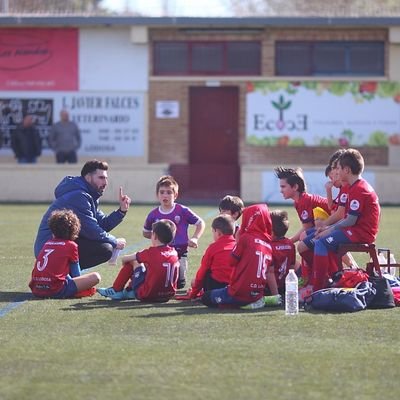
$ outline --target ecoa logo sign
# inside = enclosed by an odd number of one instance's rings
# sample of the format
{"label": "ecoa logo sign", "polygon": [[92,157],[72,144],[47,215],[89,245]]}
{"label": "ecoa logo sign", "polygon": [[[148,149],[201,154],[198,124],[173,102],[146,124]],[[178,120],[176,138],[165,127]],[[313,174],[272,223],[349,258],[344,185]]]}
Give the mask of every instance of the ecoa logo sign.
{"label": "ecoa logo sign", "polygon": [[281,131],[306,131],[308,128],[308,118],[306,114],[297,114],[294,119],[286,119],[284,113],[292,106],[292,101],[288,100],[285,100],[284,96],[279,96],[279,101],[271,101],[272,111],[275,110],[278,112],[277,118],[269,118],[269,113],[262,114],[258,113],[254,114],[253,128],[257,131],[268,131],[272,132]]}

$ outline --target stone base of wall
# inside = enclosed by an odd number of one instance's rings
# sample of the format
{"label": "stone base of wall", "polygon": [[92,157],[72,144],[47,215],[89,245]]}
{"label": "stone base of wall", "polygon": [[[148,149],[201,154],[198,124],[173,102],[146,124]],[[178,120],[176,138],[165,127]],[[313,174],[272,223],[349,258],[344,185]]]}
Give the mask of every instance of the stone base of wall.
{"label": "stone base of wall", "polygon": [[[51,202],[54,197],[54,189],[65,175],[80,175],[82,164],[70,165],[47,164],[25,165],[20,165],[13,163],[2,163],[0,167],[0,202]],[[109,172],[109,185],[101,201],[118,203],[118,187],[122,186],[125,192],[132,198],[133,203],[156,203],[155,185],[160,176],[168,172],[169,164],[157,164],[131,165],[111,162]],[[400,204],[400,176],[398,167],[384,167],[374,166],[367,168],[367,172],[374,174],[374,186],[380,198],[381,204]],[[260,164],[241,166],[241,191],[240,195],[246,203],[263,201],[262,186],[263,172],[272,172],[275,165]],[[325,166],[302,165],[304,171],[324,171]],[[219,198],[216,194],[216,205]],[[278,184],[275,190],[279,191]]]}
{"label": "stone base of wall", "polygon": [[[373,174],[374,180],[373,186],[379,197],[381,204],[400,204],[400,176],[398,167],[385,167],[373,166],[365,169],[369,174]],[[265,200],[263,197],[263,174],[266,172],[273,172],[276,165],[270,165],[260,164],[258,165],[247,165],[242,167],[241,172],[241,195],[243,200],[247,202],[259,202]],[[305,165],[301,165],[303,171],[310,171],[322,172],[322,178],[325,166]],[[279,191],[278,181],[276,185],[276,190]]]}
{"label": "stone base of wall", "polygon": [[[76,176],[80,174],[83,163],[75,164],[77,165],[67,164],[62,165],[56,164],[30,164],[20,165],[13,163],[2,163],[0,167],[0,202],[51,202],[54,198],[54,188],[65,176],[70,175]],[[133,203],[144,203],[157,201],[155,190],[156,183],[159,177],[167,173],[168,169],[168,164],[162,164],[130,165],[111,162],[108,173],[109,179],[109,185],[102,197],[102,202],[118,202],[119,191],[119,187],[122,186],[125,193],[131,197]]]}

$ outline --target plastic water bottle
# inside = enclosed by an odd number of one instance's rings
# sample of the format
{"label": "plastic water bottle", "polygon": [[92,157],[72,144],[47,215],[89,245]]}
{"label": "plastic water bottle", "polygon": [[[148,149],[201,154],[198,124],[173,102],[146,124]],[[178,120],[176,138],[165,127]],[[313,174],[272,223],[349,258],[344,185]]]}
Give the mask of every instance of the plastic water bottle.
{"label": "plastic water bottle", "polygon": [[383,253],[379,252],[378,253],[378,260],[380,265],[382,265],[387,264],[387,260]]}
{"label": "plastic water bottle", "polygon": [[[390,253],[390,260],[389,258],[390,265],[392,265],[397,264],[396,260],[393,254],[394,253]],[[389,274],[390,274],[395,276],[396,274],[396,267],[389,267],[389,272],[388,270]]]}
{"label": "plastic water bottle", "polygon": [[286,290],[285,291],[285,315],[294,315],[298,314],[299,310],[298,297],[298,279],[294,269],[290,269],[288,275],[286,276],[285,283]]}

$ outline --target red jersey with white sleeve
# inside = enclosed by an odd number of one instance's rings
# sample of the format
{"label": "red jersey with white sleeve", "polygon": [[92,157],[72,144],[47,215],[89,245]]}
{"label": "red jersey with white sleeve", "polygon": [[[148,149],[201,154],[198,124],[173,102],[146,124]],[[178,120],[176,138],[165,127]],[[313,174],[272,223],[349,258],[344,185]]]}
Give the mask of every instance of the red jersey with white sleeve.
{"label": "red jersey with white sleeve", "polygon": [[57,294],[63,289],[66,277],[70,272],[70,264],[79,262],[78,246],[75,242],[62,239],[53,238],[46,242],[39,253],[32,271],[32,276],[29,285],[33,294],[39,297],[49,297]]}
{"label": "red jersey with white sleeve", "polygon": [[295,208],[300,219],[303,224],[311,223],[314,226],[313,208],[319,207],[325,210],[329,214],[331,213],[328,203],[327,199],[319,195],[306,193],[301,193],[299,198],[294,204]]}
{"label": "red jersey with white sleeve", "polygon": [[342,230],[349,239],[353,242],[372,243],[375,241],[378,231],[380,216],[380,208],[379,199],[376,193],[370,184],[364,179],[360,178],[348,188],[348,199],[347,214],[357,216],[357,220],[354,226],[342,228]]}
{"label": "red jersey with white sleeve", "polygon": [[243,212],[241,228],[238,242],[232,253],[232,261],[233,269],[228,289],[228,294],[239,301],[249,303],[254,302],[263,297],[266,284],[266,277],[267,269],[271,262],[272,254],[272,250],[270,245],[272,228],[271,218],[266,204],[259,204],[246,207]]}
{"label": "red jersey with white sleeve", "polygon": [[339,207],[347,207],[348,195],[348,190],[349,186],[347,185],[342,185],[339,190],[339,192],[335,199],[334,198],[332,207],[331,211],[331,214],[336,211]]}
{"label": "red jersey with white sleeve", "polygon": [[197,272],[192,290],[192,296],[196,295],[203,287],[206,274],[209,270],[213,279],[219,282],[228,284],[232,273],[231,258],[232,251],[236,244],[235,238],[231,235],[222,235],[214,242],[209,245],[202,258],[200,267]]}
{"label": "red jersey with white sleeve", "polygon": [[139,287],[135,293],[135,297],[139,300],[153,302],[164,302],[175,296],[177,287],[177,282],[179,270],[178,255],[176,251],[173,247],[165,245],[153,247],[140,251],[136,253],[136,260],[140,263],[144,263],[146,270],[145,281]]}
{"label": "red jersey with white sleeve", "polygon": [[296,249],[294,243],[288,238],[284,237],[282,238],[273,239],[271,243],[272,251],[272,259],[271,266],[274,267],[274,272],[278,288],[282,290],[285,286],[285,279],[289,271],[290,267],[294,267],[296,260]]}

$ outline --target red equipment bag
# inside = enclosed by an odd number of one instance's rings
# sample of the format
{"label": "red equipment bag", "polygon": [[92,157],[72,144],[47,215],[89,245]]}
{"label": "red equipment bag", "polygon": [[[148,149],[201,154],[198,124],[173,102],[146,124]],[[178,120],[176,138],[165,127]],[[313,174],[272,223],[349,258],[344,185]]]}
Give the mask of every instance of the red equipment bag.
{"label": "red equipment bag", "polygon": [[335,273],[332,278],[333,282],[332,281],[331,287],[342,288],[352,288],[356,287],[359,283],[368,281],[369,275],[362,269],[355,268],[353,269],[344,269]]}

